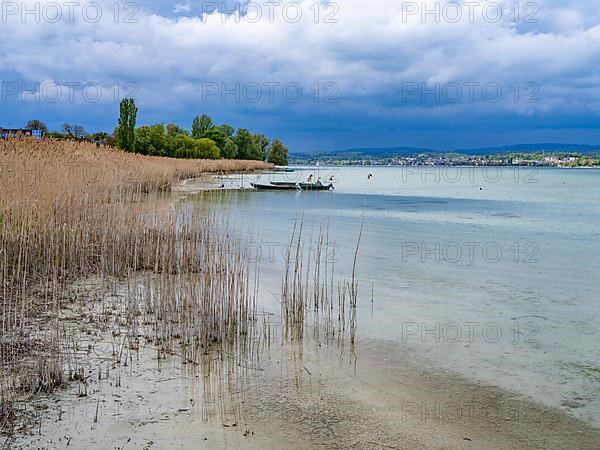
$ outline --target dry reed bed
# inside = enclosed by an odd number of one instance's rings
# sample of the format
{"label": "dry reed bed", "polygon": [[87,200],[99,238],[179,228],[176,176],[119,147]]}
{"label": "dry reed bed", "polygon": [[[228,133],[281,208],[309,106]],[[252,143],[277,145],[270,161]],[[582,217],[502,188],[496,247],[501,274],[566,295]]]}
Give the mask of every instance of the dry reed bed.
{"label": "dry reed bed", "polygon": [[[258,269],[244,260],[240,243],[226,218],[209,215],[191,201],[184,207],[175,207],[169,189],[181,179],[194,178],[203,173],[266,169],[270,167],[259,162],[231,161],[192,161],[145,157],[74,142],[0,141],[0,327],[0,434],[19,430],[14,405],[25,396],[48,391],[72,379],[85,383],[85,364],[75,331],[60,318],[65,305],[78,304],[81,311],[93,309],[89,293],[72,294],[75,280],[100,279],[100,309],[118,286],[126,291],[119,301],[116,314],[103,320],[113,323],[113,367],[125,363],[140,346],[150,343],[157,351],[159,361],[167,354],[179,356],[182,361],[213,374],[211,384],[244,383],[243,377],[232,375],[244,371],[261,345],[269,345],[276,336],[265,322],[260,333],[255,333],[258,287]],[[286,339],[302,340],[309,327],[310,318],[315,341],[343,343],[347,332],[353,347],[356,325],[357,284],[355,278],[356,252],[351,280],[337,280],[334,266],[320,252],[328,238],[327,226],[321,227],[316,254],[311,250],[300,258],[288,257],[282,288],[282,321]],[[291,240],[299,255],[306,246],[300,220]]]}
{"label": "dry reed bed", "polygon": [[128,307],[127,322],[131,328],[129,347],[134,347],[139,317],[153,314],[154,339],[165,352],[173,349],[174,338],[192,356],[217,344],[232,343],[248,333],[249,322],[253,320],[256,292],[250,270],[239,254],[227,250],[232,246],[225,223],[214,217],[201,217],[188,212],[184,215],[175,208],[152,208],[153,204],[168,195],[173,184],[182,179],[197,177],[202,173],[265,169],[271,166],[258,162],[236,161],[194,161],[139,156],[79,142],[11,140],[0,142],[0,327],[0,432],[9,432],[14,424],[13,402],[23,393],[47,392],[77,374],[65,373],[65,352],[70,344],[59,319],[59,312],[71,294],[70,286],[77,278],[98,276],[105,281],[111,278],[130,279],[140,271],[151,272],[137,288],[143,296],[132,295]]}

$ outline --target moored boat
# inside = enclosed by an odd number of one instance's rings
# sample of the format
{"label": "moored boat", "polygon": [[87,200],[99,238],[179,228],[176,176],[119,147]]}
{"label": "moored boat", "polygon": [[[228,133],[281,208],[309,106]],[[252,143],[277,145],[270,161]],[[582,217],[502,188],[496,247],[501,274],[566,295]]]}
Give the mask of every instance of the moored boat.
{"label": "moored boat", "polygon": [[333,183],[327,184],[323,184],[319,182],[315,183],[299,183],[300,189],[303,190],[315,190],[319,191],[324,190],[334,190],[334,186]]}
{"label": "moored boat", "polygon": [[313,191],[317,191],[334,190],[334,184],[310,183],[304,183],[282,182],[272,182],[269,184],[251,183],[252,187],[259,190],[298,190]]}
{"label": "moored boat", "polygon": [[273,185],[278,186],[295,186],[299,184],[298,182],[294,182],[276,181],[273,181],[269,182]]}
{"label": "moored boat", "polygon": [[280,190],[284,191],[295,190],[300,190],[300,187],[295,185],[283,185],[267,184],[255,183],[251,183],[251,186],[256,189],[261,190]]}

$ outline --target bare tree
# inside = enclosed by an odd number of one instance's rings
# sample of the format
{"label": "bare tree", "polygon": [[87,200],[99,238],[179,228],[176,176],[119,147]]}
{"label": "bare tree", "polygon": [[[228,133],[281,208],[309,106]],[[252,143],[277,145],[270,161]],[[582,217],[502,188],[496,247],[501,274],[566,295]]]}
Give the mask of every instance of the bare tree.
{"label": "bare tree", "polygon": [[45,123],[39,120],[35,119],[28,121],[26,126],[25,128],[32,130],[42,130],[45,135],[48,131],[48,129]]}
{"label": "bare tree", "polygon": [[65,123],[62,127],[64,134],[68,135],[73,138],[76,139],[81,139],[87,136],[88,134],[84,129],[82,126]]}

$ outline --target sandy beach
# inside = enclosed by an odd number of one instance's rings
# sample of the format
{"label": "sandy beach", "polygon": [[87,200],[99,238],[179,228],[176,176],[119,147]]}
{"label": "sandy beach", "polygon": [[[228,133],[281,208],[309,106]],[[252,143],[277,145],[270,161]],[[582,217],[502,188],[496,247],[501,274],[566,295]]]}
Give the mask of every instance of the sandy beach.
{"label": "sandy beach", "polygon": [[114,295],[105,298],[101,305],[99,280],[88,280],[73,287],[80,293],[86,292],[88,310],[82,310],[77,303],[61,311],[61,319],[78,342],[79,351],[75,360],[82,374],[81,379],[48,396],[35,396],[23,402],[24,413],[30,417],[29,428],[22,429],[4,444],[6,448],[40,449],[99,448],[161,448],[304,449],[308,448],[407,449],[573,449],[598,449],[600,432],[558,410],[544,407],[522,396],[491,386],[474,383],[450,372],[429,369],[399,347],[387,342],[366,340],[353,347],[343,339],[327,344],[306,339],[302,342],[281,342],[275,314],[266,316],[274,331],[270,340],[256,345],[250,354],[232,353],[228,355],[207,354],[201,360],[191,361],[175,354],[163,353],[147,339],[141,327],[139,348],[125,348],[120,357],[115,357],[115,346],[124,341],[129,328],[120,321],[127,286],[116,283]]}

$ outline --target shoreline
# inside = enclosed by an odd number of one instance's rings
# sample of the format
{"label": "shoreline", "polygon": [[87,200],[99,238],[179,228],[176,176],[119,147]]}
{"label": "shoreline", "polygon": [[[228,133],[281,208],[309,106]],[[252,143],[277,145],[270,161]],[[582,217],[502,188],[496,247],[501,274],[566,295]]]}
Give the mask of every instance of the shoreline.
{"label": "shoreline", "polygon": [[253,188],[240,185],[236,185],[233,176],[239,175],[241,181],[244,175],[269,174],[281,174],[286,172],[280,172],[275,170],[271,167],[266,167],[262,168],[255,168],[251,170],[234,170],[226,172],[216,173],[217,171],[203,173],[199,176],[185,179],[173,186],[171,191],[188,194],[194,194],[202,192],[229,191],[256,191]]}
{"label": "shoreline", "polygon": [[417,360],[411,352],[390,341],[358,339],[355,349],[343,340],[321,345],[307,338],[301,343],[279,343],[277,338],[253,357],[236,362],[217,358],[208,368],[182,358],[175,353],[161,355],[159,348],[141,338],[139,347],[126,351],[125,362],[114,364],[114,345],[129,328],[109,321],[103,328],[95,325],[94,315],[108,306],[119,317],[119,295],[100,308],[98,299],[68,306],[61,311],[61,322],[79,330],[68,334],[76,337],[81,353],[77,365],[86,373],[85,380],[71,382],[51,394],[33,397],[26,402],[30,411],[38,412],[39,426],[35,421],[15,437],[11,447],[20,449],[81,448],[100,443],[104,449],[131,445],[135,448],[165,448],[177,444],[181,448],[195,448],[199,441],[213,448],[265,449],[348,448],[454,449],[459,448],[518,449],[594,449],[600,438],[600,431],[556,408],[546,407],[519,394],[464,378],[453,371],[430,367]]}
{"label": "shoreline", "polygon": [[161,355],[151,344],[143,342],[127,356],[125,364],[111,365],[112,334],[123,332],[110,326],[104,332],[84,321],[91,313],[74,305],[63,310],[63,321],[78,329],[82,348],[90,348],[80,363],[87,375],[85,384],[74,382],[52,394],[38,397],[30,402],[31,411],[38,411],[43,422],[15,438],[11,448],[27,449],[76,448],[100,445],[104,448],[197,448],[199,442],[211,448],[254,449],[356,448],[441,449],[471,448],[502,449],[595,449],[600,439],[600,431],[554,408],[546,407],[522,396],[497,387],[473,382],[449,371],[427,367],[414,360],[409,352],[388,341],[360,339],[354,350],[346,343],[317,344],[308,338],[302,343],[290,342],[280,345],[277,339],[252,358],[239,361],[212,360],[209,371],[174,354]]}

